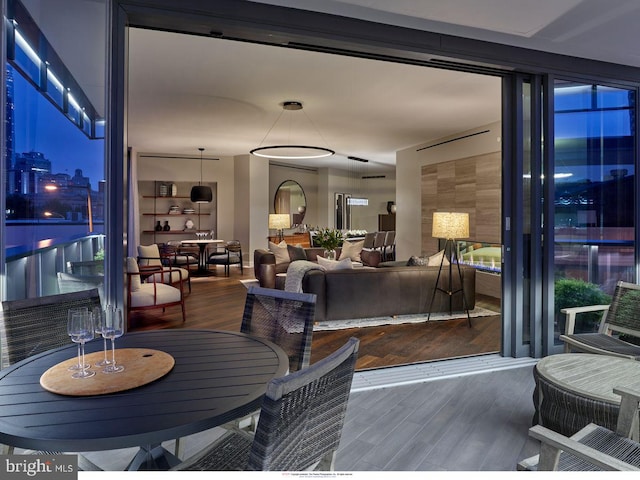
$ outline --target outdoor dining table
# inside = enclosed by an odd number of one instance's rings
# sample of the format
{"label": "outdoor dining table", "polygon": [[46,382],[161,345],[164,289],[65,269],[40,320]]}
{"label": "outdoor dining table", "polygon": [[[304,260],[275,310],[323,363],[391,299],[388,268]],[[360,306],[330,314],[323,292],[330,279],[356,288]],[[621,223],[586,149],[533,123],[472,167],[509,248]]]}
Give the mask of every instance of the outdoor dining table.
{"label": "outdoor dining table", "polygon": [[[168,373],[151,383],[115,393],[83,396],[63,395],[46,390],[40,383],[42,374],[64,361],[72,358],[77,354],[76,344],[51,350],[28,358],[0,371],[0,442],[20,448],[48,451],[81,452],[141,447],[127,469],[168,469],[180,460],[162,447],[160,442],[179,438],[215,427],[258,410],[269,380],[286,374],[289,363],[286,353],[278,346],[268,341],[240,333],[223,331],[178,329],[129,333],[116,340],[116,362],[119,349],[141,348],[157,350],[173,357],[175,363]],[[103,347],[102,339],[86,343],[86,353],[99,352]],[[91,379],[72,378],[69,371],[69,382],[83,382]],[[91,367],[98,373],[100,367]]]}

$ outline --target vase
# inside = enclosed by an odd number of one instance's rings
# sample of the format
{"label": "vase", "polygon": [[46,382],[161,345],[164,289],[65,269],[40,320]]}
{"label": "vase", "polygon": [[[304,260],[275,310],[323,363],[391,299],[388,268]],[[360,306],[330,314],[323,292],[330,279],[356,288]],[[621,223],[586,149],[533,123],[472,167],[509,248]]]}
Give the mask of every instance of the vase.
{"label": "vase", "polygon": [[162,231],[162,226],[160,222],[161,221],[157,221],[156,225],[155,226],[155,231]]}
{"label": "vase", "polygon": [[165,223],[163,229],[165,231],[170,231],[170,227],[171,228],[168,221],[165,221]]}
{"label": "vase", "polygon": [[325,249],[324,254],[325,259],[334,260],[336,259],[336,251],[333,249]]}

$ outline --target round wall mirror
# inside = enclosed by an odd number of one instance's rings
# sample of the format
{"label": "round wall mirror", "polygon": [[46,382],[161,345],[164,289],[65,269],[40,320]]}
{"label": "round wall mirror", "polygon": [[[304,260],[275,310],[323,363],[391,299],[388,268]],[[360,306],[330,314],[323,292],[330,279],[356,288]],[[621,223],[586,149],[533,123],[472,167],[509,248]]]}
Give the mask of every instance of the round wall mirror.
{"label": "round wall mirror", "polygon": [[291,180],[287,180],[282,182],[276,191],[274,201],[274,210],[276,214],[290,214],[292,227],[302,224],[306,211],[307,206],[305,193],[301,186],[298,182]]}

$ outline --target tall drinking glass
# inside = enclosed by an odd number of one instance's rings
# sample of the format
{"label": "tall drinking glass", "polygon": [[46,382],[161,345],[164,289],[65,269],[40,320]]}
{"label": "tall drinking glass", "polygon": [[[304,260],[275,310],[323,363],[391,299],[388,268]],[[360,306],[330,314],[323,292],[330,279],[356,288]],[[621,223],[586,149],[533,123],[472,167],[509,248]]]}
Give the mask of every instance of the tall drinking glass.
{"label": "tall drinking glass", "polygon": [[81,369],[72,374],[72,378],[86,378],[95,375],[94,371],[88,370],[85,361],[84,343],[94,338],[94,327],[91,313],[87,309],[84,311],[79,311],[71,313],[68,322],[68,333],[72,341],[79,344],[78,364],[81,365]]}
{"label": "tall drinking glass", "polygon": [[[68,315],[67,330],[70,337],[71,335],[70,330],[71,320],[73,315],[79,313],[81,314],[88,313],[88,307],[79,307],[77,308],[72,308],[68,310]],[[80,362],[81,356],[81,345],[79,342],[75,342],[78,344],[78,362],[75,364],[69,367],[69,370],[76,371],[84,369],[83,368],[87,369],[91,366],[88,364],[84,364],[84,368]]]}
{"label": "tall drinking glass", "polygon": [[102,332],[103,337],[111,340],[112,352],[112,356],[111,363],[105,366],[102,371],[107,374],[120,372],[124,370],[124,366],[120,365],[116,365],[115,354],[115,338],[121,337],[124,332],[124,328],[122,310],[114,306],[108,306],[105,310],[104,326]]}
{"label": "tall drinking glass", "polygon": [[103,366],[107,365],[111,363],[107,355],[108,350],[107,345],[107,338],[103,334],[104,327],[105,323],[105,312],[99,307],[97,307],[92,310],[95,333],[102,336],[103,340],[103,344],[104,358],[100,360],[95,363],[96,366]]}

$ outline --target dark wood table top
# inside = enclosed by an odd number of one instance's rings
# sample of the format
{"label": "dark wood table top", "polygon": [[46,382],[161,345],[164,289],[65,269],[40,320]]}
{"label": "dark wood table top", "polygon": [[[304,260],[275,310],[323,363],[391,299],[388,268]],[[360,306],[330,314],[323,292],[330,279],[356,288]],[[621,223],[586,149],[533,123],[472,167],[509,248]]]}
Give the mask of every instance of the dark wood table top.
{"label": "dark wood table top", "polygon": [[[116,340],[116,348],[148,348],[163,351],[175,357],[175,366],[168,374],[152,383],[119,393],[81,397],[64,396],[46,391],[39,383],[40,377],[48,368],[77,354],[76,344],[35,355],[0,371],[0,442],[22,448],[50,451],[96,451],[154,444],[206,430],[247,414],[259,408],[267,384],[272,378],[286,375],[289,362],[284,351],[270,342],[235,332],[179,329],[129,333]],[[100,338],[86,344],[86,353],[101,351],[103,343]],[[69,381],[83,381],[70,376]]]}

